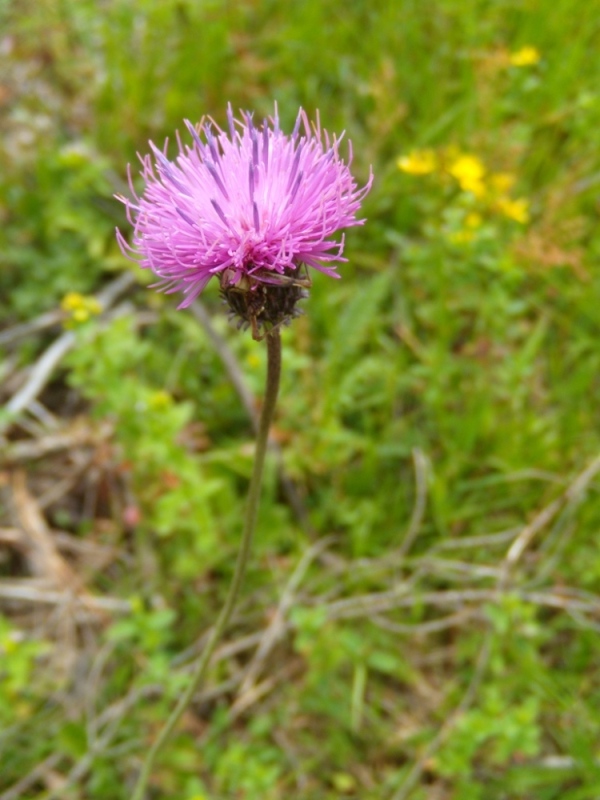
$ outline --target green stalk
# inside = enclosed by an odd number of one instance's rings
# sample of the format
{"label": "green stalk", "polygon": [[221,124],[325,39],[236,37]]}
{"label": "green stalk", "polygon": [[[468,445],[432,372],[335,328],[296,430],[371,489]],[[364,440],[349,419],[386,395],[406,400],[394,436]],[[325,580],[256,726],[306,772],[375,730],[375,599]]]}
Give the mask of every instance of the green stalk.
{"label": "green stalk", "polygon": [[144,800],[145,793],[156,759],[168,741],[181,717],[191,701],[204,677],[215,648],[229,622],[235,607],[246,569],[257,518],[264,464],[268,441],[268,435],[276,404],[279,386],[281,369],[281,344],[279,330],[276,329],[267,334],[267,374],[264,400],[256,440],[256,448],[252,474],[249,486],[242,539],[233,577],[225,603],[221,610],[205,647],[197,662],[188,687],[179,699],[175,707],[157,738],[151,747],[145,760],[132,796],[132,800]]}

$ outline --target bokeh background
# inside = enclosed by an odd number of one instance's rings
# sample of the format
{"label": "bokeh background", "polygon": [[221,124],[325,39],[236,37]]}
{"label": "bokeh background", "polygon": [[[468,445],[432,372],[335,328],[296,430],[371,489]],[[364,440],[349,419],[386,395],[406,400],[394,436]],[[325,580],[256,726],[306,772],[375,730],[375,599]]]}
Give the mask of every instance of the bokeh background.
{"label": "bokeh background", "polygon": [[236,551],[264,374],[264,347],[230,325],[214,285],[194,310],[176,311],[177,300],[145,288],[150,278],[124,259],[115,243],[114,226],[127,227],[115,194],[126,190],[126,165],[205,113],[224,124],[227,103],[267,116],[277,101],[284,129],[290,130],[300,105],[328,129],[352,139],[359,183],[373,166],[375,183],[363,207],[368,224],[348,232],[342,281],[316,275],[305,313],[284,334],[284,375],[253,560],[241,604],[202,689],[160,762],[150,796],[183,800],[254,800],[359,798],[363,800],[592,800],[600,785],[600,551],[599,546],[600,198],[600,2],[596,0],[444,0],[264,1],[5,0],[0,5],[0,766],[0,800],[127,800],[145,752],[182,687],[227,589]]}

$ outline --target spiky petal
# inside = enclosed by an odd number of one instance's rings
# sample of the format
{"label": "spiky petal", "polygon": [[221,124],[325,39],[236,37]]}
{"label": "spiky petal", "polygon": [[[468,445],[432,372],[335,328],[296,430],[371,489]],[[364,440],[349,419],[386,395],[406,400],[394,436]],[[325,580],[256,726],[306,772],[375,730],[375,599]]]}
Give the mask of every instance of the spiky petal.
{"label": "spiky petal", "polygon": [[338,278],[336,267],[343,259],[344,238],[333,238],[338,231],[365,222],[357,217],[362,200],[372,185],[372,174],[361,189],[351,175],[352,149],[345,162],[338,151],[342,137],[330,137],[317,120],[312,126],[301,108],[292,134],[286,135],[280,129],[276,106],[274,116],[256,127],[250,113],[244,112],[241,120],[235,120],[230,105],[228,109],[229,133],[224,132],[210,118],[196,127],[186,121],[192,144],[184,145],[178,137],[179,154],[172,160],[151,143],[151,154],[140,157],[144,187],[140,197],[136,194],[130,177],[131,198],[120,196],[134,230],[131,246],[119,230],[116,235],[122,251],[158,276],[157,287],[169,293],[182,292],[185,296],[179,307],[186,307],[200,294],[212,276],[219,275],[222,288],[245,286],[252,290],[259,286],[282,285],[279,281],[296,277],[302,264]]}

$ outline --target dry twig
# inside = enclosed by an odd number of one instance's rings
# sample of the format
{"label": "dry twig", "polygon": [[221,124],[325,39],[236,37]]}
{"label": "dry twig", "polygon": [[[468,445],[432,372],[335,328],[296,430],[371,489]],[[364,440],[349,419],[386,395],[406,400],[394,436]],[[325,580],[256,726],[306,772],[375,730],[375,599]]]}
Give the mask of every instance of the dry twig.
{"label": "dry twig", "polygon": [[394,555],[394,560],[400,560],[404,558],[411,548],[419,532],[424,518],[426,507],[428,464],[427,459],[423,451],[418,448],[414,448],[412,452],[415,472],[415,501],[411,517],[407,531],[401,544],[398,550]]}
{"label": "dry twig", "polygon": [[49,585],[63,588],[79,593],[84,589],[79,578],[60,554],[44,518],[35,500],[27,488],[26,474],[21,468],[10,475],[10,485],[15,512],[23,535],[26,556],[31,573],[35,576],[46,580]]}

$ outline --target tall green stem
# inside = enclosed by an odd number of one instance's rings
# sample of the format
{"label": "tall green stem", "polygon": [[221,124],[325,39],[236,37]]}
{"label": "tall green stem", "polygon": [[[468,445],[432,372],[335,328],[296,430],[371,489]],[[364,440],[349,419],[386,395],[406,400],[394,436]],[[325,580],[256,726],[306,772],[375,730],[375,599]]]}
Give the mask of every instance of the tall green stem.
{"label": "tall green stem", "polygon": [[281,368],[281,346],[279,330],[276,329],[266,335],[267,347],[267,375],[264,401],[257,434],[255,455],[252,474],[249,486],[242,539],[233,577],[225,603],[221,610],[204,649],[198,660],[186,691],[182,694],[166,723],[149,751],[142,768],[132,796],[132,800],[143,800],[154,765],[159,754],[169,739],[179,720],[191,701],[205,675],[209,663],[216,646],[230,620],[233,611],[235,607],[246,569],[257,518],[263,471],[269,431],[275,408],[279,387]]}

